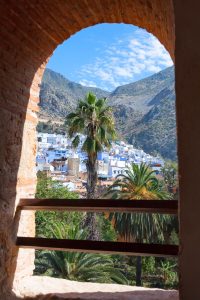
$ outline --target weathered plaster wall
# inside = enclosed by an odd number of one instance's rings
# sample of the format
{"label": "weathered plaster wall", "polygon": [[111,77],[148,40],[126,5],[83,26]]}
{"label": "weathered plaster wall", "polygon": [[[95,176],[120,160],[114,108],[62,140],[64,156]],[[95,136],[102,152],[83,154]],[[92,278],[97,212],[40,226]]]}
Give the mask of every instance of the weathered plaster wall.
{"label": "weathered plaster wall", "polygon": [[[174,28],[172,0],[78,0],[74,1],[56,0],[0,0],[0,16],[0,79],[0,136],[1,140],[0,157],[0,277],[0,293],[9,289],[12,283],[16,259],[18,253],[17,272],[17,277],[31,273],[33,264],[33,253],[25,250],[18,252],[14,245],[17,226],[13,219],[19,197],[30,197],[34,194],[36,178],[34,165],[35,161],[35,129],[37,121],[36,115],[39,92],[39,87],[46,61],[56,47],[74,33],[86,27],[103,22],[112,23],[127,23],[137,25],[146,29],[156,35],[174,58]],[[34,235],[34,215],[26,214],[21,218],[20,231]]]}

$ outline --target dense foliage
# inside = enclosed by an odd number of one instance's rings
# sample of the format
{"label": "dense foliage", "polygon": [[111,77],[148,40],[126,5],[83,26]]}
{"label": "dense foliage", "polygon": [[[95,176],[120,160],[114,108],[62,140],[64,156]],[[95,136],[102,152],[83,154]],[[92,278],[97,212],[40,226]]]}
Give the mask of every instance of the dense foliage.
{"label": "dense foliage", "polygon": [[[45,275],[73,280],[96,282],[118,283],[125,284],[129,284],[121,269],[115,265],[114,260],[109,255],[103,255],[71,252],[55,251],[36,251],[35,270],[35,275]],[[82,227],[85,214],[76,212],[48,212],[38,211],[36,214],[36,230],[37,236],[52,238],[85,239],[87,235],[87,230]],[[76,200],[78,196],[76,193],[68,191],[65,187],[60,186],[58,182],[53,181],[51,178],[47,177],[46,173],[39,172],[36,196],[38,198],[51,198],[55,199],[60,198],[66,199],[68,198]],[[109,221],[102,215],[98,215],[97,224],[102,230],[101,240],[112,240],[116,239],[116,235]]]}
{"label": "dense foliage", "polygon": [[[36,251],[35,270],[35,275],[43,275],[61,278],[66,278],[72,280],[96,282],[115,283],[134,285],[136,284],[137,257],[113,255],[105,255],[78,253],[74,253],[58,251]],[[41,237],[83,239],[87,236],[87,229],[83,227],[83,223],[85,214],[76,212],[50,212],[38,211],[36,214],[36,234]],[[143,257],[141,260],[141,268],[142,286],[166,288],[177,288],[178,282],[178,278],[177,274],[178,268],[176,259],[168,259],[149,257]],[[35,195],[39,198],[70,198],[76,200],[79,196],[75,193],[69,191],[47,177],[46,174],[39,172],[38,177],[37,194]],[[97,223],[98,229],[101,233],[100,240],[115,241],[119,238],[119,230],[113,226],[113,222],[108,219],[104,214],[97,214]],[[176,220],[173,220],[164,231],[164,236],[152,236],[152,242],[158,242],[164,239],[165,242],[178,244],[178,237],[176,227]],[[140,214],[135,214],[135,218],[141,218]],[[126,223],[126,227],[129,227]]]}
{"label": "dense foliage", "polygon": [[[128,282],[121,269],[116,267],[113,260],[109,255],[105,255],[88,253],[67,252],[59,251],[43,251],[38,254],[36,260],[36,269],[34,273],[47,275],[55,277],[81,281],[99,282],[116,283],[127,284]],[[75,225],[58,222],[56,223],[52,223],[50,229],[50,233],[52,238],[66,239],[73,239],[82,240],[86,238],[86,231],[81,228],[79,223]]]}
{"label": "dense foliage", "polygon": [[164,166],[161,171],[162,171],[162,176],[163,174],[164,181],[169,192],[172,193],[174,198],[177,199],[178,197],[178,167],[177,162],[170,161],[166,161]]}
{"label": "dense foliage", "polygon": [[[66,188],[60,185],[58,181],[54,181],[44,172],[39,171],[37,177],[38,177],[36,194],[36,198],[41,199],[78,199],[78,194],[70,191]],[[36,211],[36,231],[38,236],[43,236],[50,237],[51,225],[58,221],[65,222],[69,224],[75,221],[78,222],[82,214],[76,212],[66,213],[68,212],[45,211]]]}
{"label": "dense foliage", "polygon": [[[159,181],[154,172],[144,163],[137,165],[132,163],[131,167],[126,170],[125,174],[119,175],[113,184],[108,189],[106,196],[115,199],[143,200],[161,200],[170,199],[171,195],[167,192],[165,187],[161,181]],[[111,213],[109,217],[119,235],[119,240],[124,240],[129,242],[134,241],[139,242],[158,243],[164,241],[164,234],[171,222],[171,218],[165,215],[145,213]],[[142,265],[142,259],[138,255],[136,265],[136,285],[141,285]]]}

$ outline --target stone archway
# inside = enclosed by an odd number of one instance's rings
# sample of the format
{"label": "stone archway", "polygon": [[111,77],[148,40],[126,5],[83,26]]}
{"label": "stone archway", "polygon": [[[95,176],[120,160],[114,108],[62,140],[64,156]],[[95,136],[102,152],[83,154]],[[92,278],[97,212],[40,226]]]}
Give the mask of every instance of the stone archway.
{"label": "stone archway", "polygon": [[[0,4],[1,15],[0,24],[1,50],[0,54],[1,60],[0,64],[1,79],[0,83],[1,101],[0,135],[1,139],[0,162],[0,176],[1,180],[0,191],[1,208],[0,213],[1,222],[0,231],[1,250],[0,255],[0,291],[7,291],[11,287],[16,266],[15,262],[18,254],[17,269],[18,277],[31,274],[33,267],[33,252],[22,250],[17,254],[14,244],[17,228],[13,229],[14,223],[13,218],[19,197],[33,197],[36,183],[35,165],[36,145],[37,106],[39,99],[39,87],[46,63],[56,47],[73,34],[82,29],[100,23],[122,23],[133,24],[144,28],[156,36],[174,58],[174,17],[172,0],[79,0],[75,1],[53,0],[23,0],[19,1],[11,0],[2,0]],[[20,232],[34,235],[34,215],[27,213],[21,217]]]}

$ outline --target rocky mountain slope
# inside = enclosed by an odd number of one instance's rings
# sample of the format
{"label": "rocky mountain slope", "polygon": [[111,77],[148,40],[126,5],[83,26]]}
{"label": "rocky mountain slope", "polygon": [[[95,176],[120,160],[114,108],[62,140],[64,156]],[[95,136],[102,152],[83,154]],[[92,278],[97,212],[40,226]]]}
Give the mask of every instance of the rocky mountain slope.
{"label": "rocky mountain slope", "polygon": [[78,99],[84,98],[85,94],[90,90],[99,97],[108,97],[110,106],[112,104],[116,122],[116,126],[120,137],[125,139],[129,142],[149,153],[160,153],[164,158],[176,160],[176,130],[175,107],[174,72],[174,68],[170,67],[158,73],[137,82],[121,86],[115,89],[112,93],[96,88],[86,87],[68,80],[59,74],[47,69],[43,77],[40,95],[40,105],[41,109],[38,117],[43,120],[62,120],[70,111],[74,109],[77,103]]}
{"label": "rocky mountain slope", "polygon": [[117,124],[118,129],[129,142],[149,153],[158,152],[165,158],[176,160],[176,127],[175,104],[174,72],[174,67],[170,67],[160,72],[142,80],[126,85],[117,88],[114,92],[109,95],[110,104],[113,105],[115,111],[115,115],[118,121]]}
{"label": "rocky mountain slope", "polygon": [[43,76],[40,92],[40,110],[39,117],[45,119],[56,118],[61,120],[71,111],[75,108],[77,103],[78,99],[83,99],[88,92],[91,91],[96,94],[99,98],[108,96],[109,92],[104,91],[100,89],[91,87],[86,87],[68,80],[63,76],[49,69],[46,69]]}

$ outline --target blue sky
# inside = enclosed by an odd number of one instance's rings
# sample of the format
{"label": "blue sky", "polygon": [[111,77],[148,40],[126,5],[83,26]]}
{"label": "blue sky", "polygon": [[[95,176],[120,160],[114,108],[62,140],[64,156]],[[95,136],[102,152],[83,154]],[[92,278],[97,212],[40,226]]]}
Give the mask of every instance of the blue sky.
{"label": "blue sky", "polygon": [[89,27],[80,31],[68,39],[61,45],[57,47],[49,61],[47,67],[55,71],[60,73],[70,80],[85,85],[98,87],[110,91],[114,90],[117,86],[136,81],[165,69],[173,64],[170,56],[161,43],[152,35],[145,30],[132,25],[118,24],[100,24],[95,26]]}

